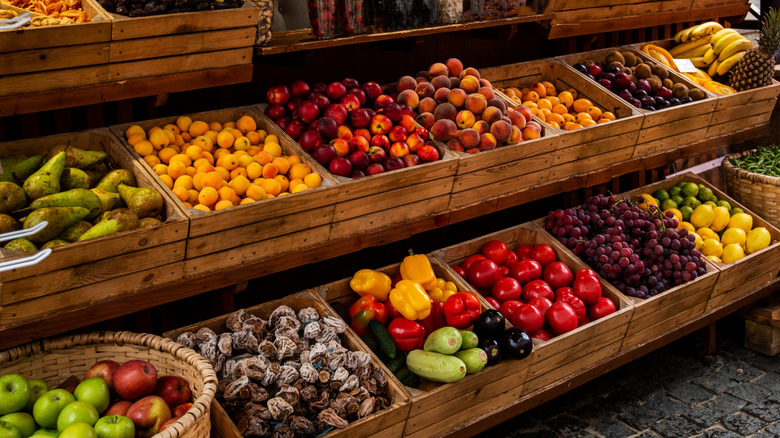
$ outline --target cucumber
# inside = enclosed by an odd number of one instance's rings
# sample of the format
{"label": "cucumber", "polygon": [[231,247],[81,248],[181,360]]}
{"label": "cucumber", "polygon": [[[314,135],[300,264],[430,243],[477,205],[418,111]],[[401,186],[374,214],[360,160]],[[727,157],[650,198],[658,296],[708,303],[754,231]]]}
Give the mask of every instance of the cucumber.
{"label": "cucumber", "polygon": [[367,326],[378,342],[381,350],[383,352],[391,359],[395,358],[397,351],[396,346],[387,329],[383,324],[376,320],[370,320]]}
{"label": "cucumber", "polygon": [[413,388],[417,388],[420,383],[420,377],[409,370],[409,369],[405,367],[396,374],[396,378],[405,386]]}
{"label": "cucumber", "polygon": [[442,354],[452,354],[460,349],[462,342],[462,337],[460,331],[454,327],[446,326],[436,330],[429,334],[425,341],[423,348],[425,351],[441,353]]}
{"label": "cucumber", "polygon": [[466,373],[469,374],[475,373],[483,369],[487,363],[487,353],[480,348],[472,348],[458,351],[453,355],[463,361],[467,369]]}
{"label": "cucumber", "polygon": [[462,343],[460,349],[461,350],[465,350],[477,347],[478,343],[478,336],[474,332],[466,330],[460,330],[461,335],[462,339]]}
{"label": "cucumber", "polygon": [[465,377],[467,368],[464,362],[460,359],[454,356],[428,351],[416,349],[409,352],[407,356],[406,364],[409,370],[423,378],[433,381],[449,383],[458,381]]}
{"label": "cucumber", "polygon": [[388,367],[389,371],[395,374],[405,366],[406,356],[404,352],[399,352],[395,358],[389,360],[384,364]]}

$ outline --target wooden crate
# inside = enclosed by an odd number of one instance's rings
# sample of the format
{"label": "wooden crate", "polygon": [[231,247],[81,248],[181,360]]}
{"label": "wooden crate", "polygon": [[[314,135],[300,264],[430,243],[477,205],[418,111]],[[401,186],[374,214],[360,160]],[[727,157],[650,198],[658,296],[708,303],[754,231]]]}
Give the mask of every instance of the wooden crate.
{"label": "wooden crate", "polygon": [[[527,378],[522,389],[522,395],[528,394],[573,374],[578,370],[614,354],[619,350],[634,309],[630,301],[607,282],[601,280],[603,295],[614,301],[617,311],[612,314],[562,335],[556,336],[535,346]],[[526,223],[480,237],[436,251],[434,254],[449,266],[457,266],[468,256],[479,253],[483,245],[490,240],[501,240],[511,249],[523,244],[533,245],[546,244],[554,248],[558,260],[562,261],[575,272],[588,266],[568,250],[559,246],[554,246],[555,240],[546,233],[538,229],[531,223]],[[476,290],[468,284],[470,290]]]}
{"label": "wooden crate", "polygon": [[762,250],[729,264],[713,263],[721,273],[706,304],[705,310],[710,311],[744,295],[770,281],[780,273],[780,230],[743,205],[738,202],[707,181],[692,173],[688,172],[667,180],[663,180],[647,186],[628,192],[629,196],[641,193],[651,193],[659,189],[667,189],[683,181],[703,184],[712,190],[719,200],[726,200],[735,208],[741,208],[753,217],[753,227],[762,226],[769,230],[773,244]]}
{"label": "wooden crate", "polygon": [[[632,158],[640,158],[655,155],[674,150],[680,146],[691,142],[691,138],[704,138],[707,132],[717,100],[716,96],[712,93],[703,89],[685,76],[669,69],[670,76],[676,83],[681,82],[690,88],[697,88],[703,91],[707,97],[701,100],[682,105],[651,111],[643,109],[637,110],[645,116],[643,122]],[[573,64],[590,59],[600,63],[611,50],[629,50],[635,53],[637,57],[652,65],[654,61],[635,47],[628,46],[617,48],[610,48],[577,54],[563,56],[557,59],[573,70]]]}
{"label": "wooden crate", "polygon": [[[4,96],[52,90],[100,83],[108,80],[109,42],[112,24],[93,0],[82,0],[82,6],[88,17],[88,22],[0,31],[0,53],[4,61],[0,66],[0,80],[3,85],[0,89],[0,96]],[[6,5],[0,5],[0,9],[22,10]]]}
{"label": "wooden crate", "polygon": [[[454,153],[440,143],[435,143],[441,158],[437,161],[366,177],[359,180],[328,174],[338,182],[338,192],[330,234],[331,240],[344,238],[431,216],[447,210],[453,186],[454,177],[458,166],[458,161]],[[296,142],[268,117],[262,114],[274,134],[291,142]],[[262,104],[257,106],[261,110],[266,106]]]}
{"label": "wooden crate", "polygon": [[[326,437],[367,437],[396,438],[402,435],[410,407],[409,396],[402,385],[367,348],[352,330],[349,329],[340,336],[343,346],[353,351],[363,351],[371,354],[373,364],[383,369],[387,373],[388,392],[391,397],[391,406],[362,419],[352,422],[345,429],[336,429],[321,436]],[[332,309],[314,293],[306,290],[278,300],[268,302],[245,309],[250,313],[266,320],[277,307],[284,304],[296,311],[309,307],[315,308],[321,316],[336,316]],[[211,407],[212,435],[223,438],[238,438],[242,437],[235,423],[227,414],[215,397]],[[199,328],[207,327],[219,334],[226,331],[225,322],[229,315],[224,315],[203,322],[164,333],[164,336],[175,340],[183,332],[196,332]]]}
{"label": "wooden crate", "polygon": [[[639,130],[643,123],[644,115],[615,95],[607,91],[558,62],[551,60],[541,60],[489,68],[486,72],[494,86],[520,88],[529,86],[534,82],[549,81],[559,90],[574,89],[578,91],[580,98],[586,98],[605,111],[610,111],[617,116],[617,120],[572,131],[549,129],[559,135],[554,139],[555,151],[551,167],[548,172],[548,181],[562,180],[630,159],[634,152],[634,148],[640,134]],[[516,101],[508,99],[509,106],[519,106]]]}
{"label": "wooden crate", "polygon": [[[162,224],[155,227],[125,231],[113,235],[56,247],[48,257],[36,265],[0,273],[0,326],[9,326],[32,321],[41,317],[90,305],[100,301],[134,293],[141,290],[181,280],[187,235],[188,220],[178,206],[166,198]],[[53,146],[67,143],[83,149],[106,151],[111,165],[133,171],[139,187],[149,187],[165,193],[165,188],[156,177],[151,177],[106,128],[92,130],[11,142],[0,144],[3,155],[45,153]]]}
{"label": "wooden crate", "polygon": [[[466,422],[472,415],[463,416],[463,412],[486,412],[518,398],[525,379],[532,356],[522,360],[504,360],[477,373],[468,375],[462,380],[452,383],[438,383],[423,379],[419,388],[405,388],[411,395],[411,407],[403,436],[426,437],[434,436],[444,430]],[[350,277],[313,289],[316,293],[329,303],[338,302],[348,307],[360,297],[349,286]],[[437,258],[429,255],[432,265],[437,276],[448,281],[452,281],[458,286],[458,290],[470,290],[464,280]],[[392,277],[399,272],[400,263],[377,269]],[[490,307],[484,300],[480,299],[484,308]]]}
{"label": "wooden crate", "polygon": [[774,356],[780,353],[780,295],[775,294],[757,302],[752,306],[738,313],[745,318],[745,337],[744,346],[750,349],[770,356]]}
{"label": "wooden crate", "polygon": [[[322,186],[292,195],[263,200],[213,212],[205,212],[187,207],[166,187],[165,193],[169,200],[183,210],[190,223],[184,269],[184,277],[198,275],[207,271],[227,268],[326,242],[328,238],[338,188],[336,183],[319,164],[289,139],[279,137],[283,155],[297,155],[306,164],[323,177]],[[192,120],[223,123],[236,120],[247,114],[256,121],[258,129],[270,131],[269,120],[249,107],[234,108],[191,114]],[[132,153],[147,173],[156,178],[153,171],[124,139],[124,132],[131,124],[111,126],[113,132]],[[136,123],[148,131],[152,127],[175,123],[177,116],[150,120]]]}

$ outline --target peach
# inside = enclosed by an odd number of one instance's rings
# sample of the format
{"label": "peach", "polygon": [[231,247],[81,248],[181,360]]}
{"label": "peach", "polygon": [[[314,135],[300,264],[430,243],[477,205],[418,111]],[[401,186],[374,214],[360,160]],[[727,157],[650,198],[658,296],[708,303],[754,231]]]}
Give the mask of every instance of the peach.
{"label": "peach", "polygon": [[437,101],[430,97],[426,97],[421,100],[417,108],[419,113],[428,112],[432,114],[437,106]]}
{"label": "peach", "polygon": [[469,148],[478,147],[480,140],[480,133],[474,129],[470,128],[466,128],[461,131],[459,135],[459,139],[464,148],[468,149]]}
{"label": "peach", "polygon": [[429,68],[427,72],[427,77],[432,78],[439,76],[444,76],[446,79],[449,75],[449,70],[447,66],[443,63],[433,63]]}
{"label": "peach", "polygon": [[450,88],[450,81],[448,77],[446,76],[436,76],[431,79],[431,83],[434,87],[435,89],[446,88]]}
{"label": "peach", "polygon": [[521,113],[524,117],[527,123],[528,122],[532,120],[532,113],[531,108],[525,105],[521,105],[514,109]]}
{"label": "peach", "polygon": [[463,69],[459,75],[458,75],[461,80],[467,75],[470,75],[475,77],[478,79],[482,78],[481,77],[479,72],[476,68],[470,67]]}
{"label": "peach", "polygon": [[451,89],[458,88],[460,83],[460,78],[456,77],[450,77],[450,87]]}
{"label": "peach", "polygon": [[420,102],[420,96],[412,89],[407,89],[400,92],[397,99],[397,102],[402,105],[407,105],[413,108],[417,108]]}
{"label": "peach", "polygon": [[462,110],[458,112],[455,118],[455,122],[459,128],[463,129],[472,127],[476,121],[476,118],[472,112],[467,110]]}
{"label": "peach", "polygon": [[531,120],[527,122],[527,125],[533,127],[541,136],[542,132],[542,128],[541,126],[538,122]]}
{"label": "peach", "polygon": [[503,120],[499,120],[490,125],[490,133],[495,137],[497,144],[505,144],[510,137],[512,133],[511,125]]}
{"label": "peach", "polygon": [[443,119],[436,120],[432,127],[430,129],[430,133],[435,139],[440,141],[445,142],[449,140],[455,136],[457,132],[457,126],[454,121],[445,118]]}
{"label": "peach", "polygon": [[510,108],[507,113],[508,118],[510,119],[512,124],[520,129],[524,128],[526,125],[526,120],[524,115],[520,112]]}
{"label": "peach", "polygon": [[480,86],[483,87],[493,88],[491,83],[486,79],[482,78],[480,78]]}
{"label": "peach", "polygon": [[525,139],[523,139],[521,129],[515,125],[511,125],[511,134],[508,140],[507,139],[507,144],[516,144],[521,142]]}
{"label": "peach", "polygon": [[415,90],[421,99],[427,97],[433,97],[435,93],[435,87],[429,82],[422,82],[417,84]]}
{"label": "peach", "polygon": [[493,106],[497,107],[501,110],[502,114],[506,114],[507,112],[507,107],[506,102],[502,99],[495,97],[497,98],[488,99],[488,103],[487,101],[488,106]]}
{"label": "peach", "polygon": [[427,130],[431,129],[435,121],[434,115],[430,112],[424,112],[419,114],[416,118],[416,122],[418,123]]}
{"label": "peach", "polygon": [[409,76],[403,76],[397,81],[396,88],[399,93],[405,90],[410,89],[414,90],[417,85],[417,81],[413,77]]}
{"label": "peach", "polygon": [[428,82],[428,78],[427,75],[422,75],[418,74],[415,79],[418,85],[419,84],[424,82]]}
{"label": "peach", "polygon": [[490,125],[486,122],[483,120],[477,120],[479,121],[475,122],[472,128],[478,132],[479,134],[488,133],[490,129]]}
{"label": "peach", "polygon": [[453,138],[453,139],[448,140],[446,144],[448,148],[454,151],[458,151],[462,152],[466,150],[465,149],[464,147],[458,139]]}
{"label": "peach", "polygon": [[463,71],[463,64],[459,59],[455,58],[449,58],[444,62],[449,71],[449,75],[456,77]]}
{"label": "peach", "polygon": [[445,87],[442,87],[437,89],[435,93],[433,98],[436,102],[440,103],[447,102],[449,93],[450,93],[450,89]]}
{"label": "peach", "polygon": [[480,135],[480,141],[478,147],[479,150],[483,151],[493,149],[497,146],[497,141],[493,134],[489,133],[485,133]]}
{"label": "peach", "polygon": [[492,99],[496,98],[496,96],[492,88],[493,87],[488,87],[482,86],[478,88],[477,92],[483,95],[489,101]]}
{"label": "peach", "polygon": [[472,93],[467,96],[465,102],[465,108],[472,112],[473,114],[477,115],[482,113],[486,109],[487,105],[487,100],[480,94],[476,93]]}
{"label": "peach", "polygon": [[433,115],[436,120],[443,119],[448,119],[454,122],[458,113],[458,111],[453,105],[448,102],[440,104],[435,108]]}
{"label": "peach", "polygon": [[466,99],[467,99],[468,95],[463,89],[459,88],[452,88],[447,98],[449,102],[455,106],[456,108],[460,108],[464,107]]}
{"label": "peach", "polygon": [[502,119],[502,114],[500,110],[496,107],[492,106],[487,106],[484,110],[481,115],[483,120],[489,124],[493,125],[492,124]]}
{"label": "peach", "polygon": [[536,130],[537,129],[529,125],[526,126],[526,127],[521,130],[522,136],[524,140],[530,140],[538,138],[540,138],[540,132]]}
{"label": "peach", "polygon": [[468,93],[476,93],[480,87],[479,79],[471,75],[467,75],[460,79],[460,88],[461,88]]}

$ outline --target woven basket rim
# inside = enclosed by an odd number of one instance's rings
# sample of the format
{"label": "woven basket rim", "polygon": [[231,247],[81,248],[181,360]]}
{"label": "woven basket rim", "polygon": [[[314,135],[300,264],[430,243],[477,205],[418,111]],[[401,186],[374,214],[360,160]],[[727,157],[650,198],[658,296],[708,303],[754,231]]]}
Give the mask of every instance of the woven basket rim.
{"label": "woven basket rim", "polygon": [[755,153],[758,149],[751,149],[746,151],[736,153],[725,156],[722,162],[722,166],[725,172],[739,178],[748,180],[752,182],[757,182],[780,187],[780,178],[749,171],[731,164],[729,160],[735,158],[740,158]]}
{"label": "woven basket rim", "polygon": [[137,333],[126,331],[103,331],[88,333],[58,336],[31,342],[0,352],[0,364],[14,361],[50,351],[66,349],[77,346],[101,344],[129,344],[148,348],[169,354],[193,367],[201,377],[203,386],[202,393],[193,402],[193,406],[171,426],[162,432],[155,434],[153,438],[177,438],[193,428],[198,420],[205,416],[209,415],[209,409],[216,392],[218,379],[212,365],[198,353],[172,340],[157,335],[144,333]]}

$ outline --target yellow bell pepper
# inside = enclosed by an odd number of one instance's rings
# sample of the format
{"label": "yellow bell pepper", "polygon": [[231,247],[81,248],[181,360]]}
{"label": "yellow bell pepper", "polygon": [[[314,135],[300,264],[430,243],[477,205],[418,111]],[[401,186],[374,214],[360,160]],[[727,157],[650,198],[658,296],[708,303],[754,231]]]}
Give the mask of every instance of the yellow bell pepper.
{"label": "yellow bell pepper", "polygon": [[420,320],[425,318],[431,313],[431,299],[423,288],[421,284],[410,280],[403,279],[398,282],[394,288],[390,291],[389,298],[392,305],[403,317],[409,320]]}
{"label": "yellow bell pepper", "polygon": [[392,288],[392,279],[387,275],[378,271],[370,269],[361,269],[355,273],[349,284],[352,290],[361,296],[366,295],[372,295],[381,301],[385,301]]}
{"label": "yellow bell pepper", "polygon": [[452,295],[458,292],[457,287],[454,283],[450,281],[446,281],[442,278],[437,278],[437,285],[429,293],[430,299],[437,301],[444,302]]}
{"label": "yellow bell pepper", "polygon": [[429,259],[423,254],[412,254],[411,251],[409,256],[405,257],[400,266],[400,272],[402,279],[414,281],[421,284],[426,291],[429,291],[436,287],[437,279]]}

